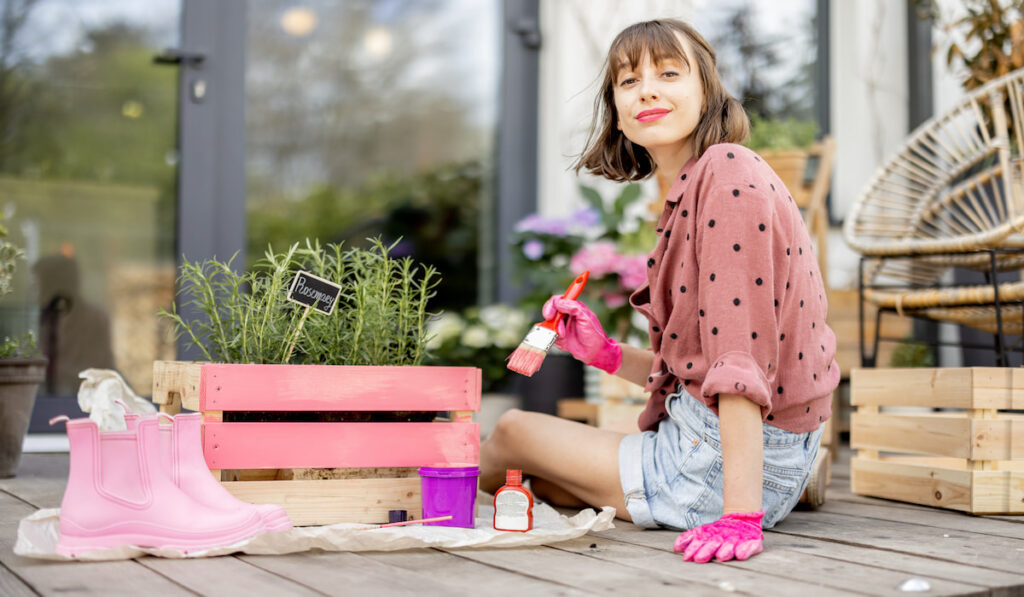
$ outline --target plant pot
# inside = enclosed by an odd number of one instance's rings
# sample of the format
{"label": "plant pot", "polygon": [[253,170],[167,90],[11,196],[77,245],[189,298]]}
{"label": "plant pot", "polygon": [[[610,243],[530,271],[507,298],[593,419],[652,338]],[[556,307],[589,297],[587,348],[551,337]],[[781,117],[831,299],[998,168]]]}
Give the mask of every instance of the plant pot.
{"label": "plant pot", "polygon": [[807,151],[799,149],[789,149],[785,150],[771,150],[758,152],[766,162],[777,174],[799,205],[805,205],[806,201],[797,194],[805,194],[803,179],[809,155]]}
{"label": "plant pot", "polygon": [[33,409],[39,384],[44,381],[46,370],[46,359],[17,358],[0,360],[0,477],[5,478],[14,476],[19,464],[25,435]]}

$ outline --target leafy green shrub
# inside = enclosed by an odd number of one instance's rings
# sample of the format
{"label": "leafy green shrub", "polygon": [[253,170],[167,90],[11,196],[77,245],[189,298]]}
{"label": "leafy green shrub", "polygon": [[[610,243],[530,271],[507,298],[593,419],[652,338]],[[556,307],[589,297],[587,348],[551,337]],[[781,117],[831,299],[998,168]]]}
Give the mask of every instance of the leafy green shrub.
{"label": "leafy green shrub", "polygon": [[917,367],[934,367],[933,351],[929,345],[923,342],[915,341],[909,337],[895,347],[891,357],[889,366],[898,368]]}
{"label": "leafy green shrub", "polygon": [[[283,253],[276,253],[269,246],[263,259],[242,275],[232,270],[231,263],[212,259],[201,262],[183,262],[178,287],[201,317],[187,320],[176,310],[160,314],[175,321],[177,334],[202,351],[205,358],[214,362],[373,365],[419,365],[425,359],[427,304],[440,280],[434,268],[415,264],[410,258],[394,259],[389,254],[394,245],[386,246],[379,239],[371,241],[369,248],[353,248],[343,251],[340,244],[323,245],[307,239],[304,247],[296,243]],[[306,307],[287,300],[287,291],[298,270],[306,271],[343,287],[334,311],[330,316],[315,312],[306,313]]]}
{"label": "leafy green shrub", "polygon": [[[11,292],[11,283],[19,260],[24,258],[24,251],[17,247],[7,239],[8,232],[6,227],[2,224],[2,213],[0,213],[0,298]],[[13,358],[25,358],[38,356],[38,349],[35,335],[30,331],[20,338],[6,336],[0,343],[0,359]]]}
{"label": "leafy green shrub", "polygon": [[772,149],[804,149],[809,147],[814,143],[817,132],[817,124],[812,120],[801,120],[793,118],[779,119],[765,119],[751,114],[751,132],[750,137],[746,145],[756,151]]}

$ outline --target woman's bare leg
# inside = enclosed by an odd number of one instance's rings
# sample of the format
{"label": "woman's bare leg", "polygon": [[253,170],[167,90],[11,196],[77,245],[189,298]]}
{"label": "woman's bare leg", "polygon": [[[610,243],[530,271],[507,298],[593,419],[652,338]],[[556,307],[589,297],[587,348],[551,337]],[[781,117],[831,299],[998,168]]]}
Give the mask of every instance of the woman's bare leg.
{"label": "woman's bare leg", "polygon": [[524,474],[542,478],[540,490],[550,489],[553,496],[559,498],[558,488],[591,506],[614,506],[619,518],[630,520],[625,504],[619,476],[618,461],[619,444],[624,434],[600,429],[549,415],[512,409],[501,416],[491,436],[481,445],[481,467],[480,488],[492,492],[504,484],[506,469],[521,469]]}
{"label": "woman's bare leg", "polygon": [[555,506],[579,508],[590,506],[574,495],[551,482],[536,476],[530,478],[530,487],[535,496]]}

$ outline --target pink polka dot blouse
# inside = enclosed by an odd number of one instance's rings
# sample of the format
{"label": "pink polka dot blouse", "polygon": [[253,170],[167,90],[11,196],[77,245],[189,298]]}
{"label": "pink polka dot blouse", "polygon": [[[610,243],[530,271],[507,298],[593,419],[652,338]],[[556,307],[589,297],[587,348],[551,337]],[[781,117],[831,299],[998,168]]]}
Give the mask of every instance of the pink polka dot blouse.
{"label": "pink polka dot blouse", "polygon": [[798,434],[816,429],[831,415],[831,393],[839,384],[840,370],[835,361],[835,336],[826,323],[827,301],[813,246],[798,208],[774,171],[752,151],[740,145],[721,144],[710,147],[699,159],[691,159],[681,170],[669,193],[657,227],[660,238],[649,258],[647,282],[629,300],[648,319],[651,347],[656,357],[645,389],[652,395],[639,420],[641,430],[654,430],[666,414],[665,399],[681,382],[685,390],[716,412],[719,393],[742,395],[760,406],[764,422]]}

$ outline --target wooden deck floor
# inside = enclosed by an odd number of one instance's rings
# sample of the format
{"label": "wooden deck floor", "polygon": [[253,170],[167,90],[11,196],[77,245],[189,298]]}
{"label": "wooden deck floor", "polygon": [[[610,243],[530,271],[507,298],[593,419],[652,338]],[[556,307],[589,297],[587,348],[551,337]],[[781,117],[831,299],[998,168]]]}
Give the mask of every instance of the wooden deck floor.
{"label": "wooden deck floor", "polygon": [[20,558],[12,552],[19,520],[39,508],[59,506],[67,473],[67,454],[25,454],[18,477],[0,481],[0,595],[374,595],[517,595],[705,595],[716,594],[783,595],[897,595],[902,582],[916,577],[931,584],[927,595],[1024,595],[1024,517],[974,517],[958,513],[856,496],[848,492],[848,451],[835,467],[826,505],[819,512],[795,512],[766,536],[765,552],[747,561],[698,565],[684,562],[670,550],[676,532],[643,530],[617,521],[616,528],[552,546],[515,549],[445,550],[431,549],[381,553],[306,553],[281,556],[239,556],[186,561],[151,558],[109,563],[59,563]]}

